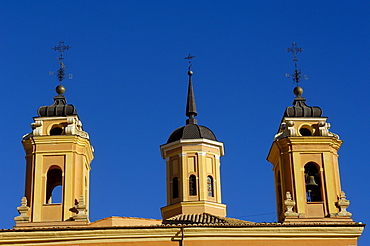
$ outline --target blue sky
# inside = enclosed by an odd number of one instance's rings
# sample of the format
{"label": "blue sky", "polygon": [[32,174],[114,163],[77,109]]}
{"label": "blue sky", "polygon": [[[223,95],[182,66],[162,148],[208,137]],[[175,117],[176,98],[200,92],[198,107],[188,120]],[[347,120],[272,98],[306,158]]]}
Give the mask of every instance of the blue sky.
{"label": "blue sky", "polygon": [[[187,87],[187,61],[183,59],[190,53],[196,57],[193,61],[193,80],[198,112],[198,123],[209,127],[225,145],[225,156],[221,158],[222,192],[229,217],[260,222],[276,222],[272,165],[265,160],[284,111],[294,100],[292,80],[285,77],[285,73],[293,73],[292,55],[285,50],[295,41],[305,50],[298,56],[300,69],[310,78],[301,83],[308,105],[321,107],[332,126],[331,130],[344,140],[339,157],[342,187],[351,203],[348,209],[353,215],[354,220],[366,223],[370,221],[368,174],[370,170],[368,158],[369,121],[370,39],[370,3],[366,1],[128,1],[1,1],[0,30],[0,79],[2,87],[1,110],[3,117],[0,159],[1,212],[0,228],[11,228],[24,192],[25,163],[21,137],[31,131],[30,125],[40,106],[52,104],[57,79],[48,73],[58,70],[57,53],[51,49],[61,40],[73,48],[65,52],[65,66],[74,79],[64,81],[67,101],[75,106],[95,149],[95,158],[92,164],[91,183],[90,220],[95,220],[114,215],[153,218],[160,218],[160,207],[166,206],[165,187],[165,161],[160,157],[159,145],[164,144],[172,131],[185,124],[185,106]],[[360,245],[370,244],[370,238],[366,230],[360,241]]]}

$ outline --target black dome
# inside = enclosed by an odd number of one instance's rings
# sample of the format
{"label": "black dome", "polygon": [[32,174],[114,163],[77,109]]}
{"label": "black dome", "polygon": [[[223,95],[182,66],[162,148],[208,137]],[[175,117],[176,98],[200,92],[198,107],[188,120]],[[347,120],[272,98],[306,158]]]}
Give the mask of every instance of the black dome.
{"label": "black dome", "polygon": [[203,138],[217,141],[216,137],[212,131],[208,128],[207,127],[195,124],[187,124],[187,125],[180,127],[173,131],[168,139],[167,143],[169,143],[182,139],[199,139]]}
{"label": "black dome", "polygon": [[69,104],[66,104],[66,100],[64,96],[63,95],[59,95],[54,97],[54,101],[53,105],[49,106],[43,106],[38,109],[38,115],[41,117],[45,117],[62,116],[66,116],[77,115],[77,112],[74,106]]}
{"label": "black dome", "polygon": [[322,117],[322,108],[318,107],[307,106],[305,102],[307,100],[301,96],[297,96],[294,100],[293,105],[295,106],[290,106],[286,108],[284,115],[284,117]]}

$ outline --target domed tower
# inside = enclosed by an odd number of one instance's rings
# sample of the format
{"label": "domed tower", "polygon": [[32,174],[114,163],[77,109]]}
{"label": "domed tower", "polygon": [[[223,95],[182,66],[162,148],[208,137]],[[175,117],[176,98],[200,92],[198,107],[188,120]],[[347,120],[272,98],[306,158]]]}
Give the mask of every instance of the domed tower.
{"label": "domed tower", "polygon": [[344,221],[352,221],[351,214],[346,209],[350,203],[341,189],[338,162],[338,150],[342,143],[339,136],[329,131],[330,125],[327,121],[327,117],[323,117],[321,108],[308,106],[306,104],[306,99],[302,97],[303,89],[298,84],[301,77],[301,73],[297,66],[297,62],[296,53],[302,51],[294,42],[292,47],[287,50],[294,52],[295,70],[293,75],[293,79],[298,85],[294,89],[295,98],[292,106],[286,108],[278,132],[275,137],[268,155],[267,160],[273,164],[273,168],[275,181],[278,221],[288,222],[295,222],[333,221],[337,222]]}
{"label": "domed tower", "polygon": [[[89,189],[89,180],[90,164],[93,158],[93,149],[90,143],[88,134],[83,130],[81,122],[74,106],[67,103],[64,95],[65,89],[61,84],[55,87],[58,95],[54,97],[54,103],[49,106],[43,106],[38,109],[38,116],[34,118],[34,123],[31,124],[33,131],[23,137],[22,143],[26,153],[26,169],[25,196],[22,200],[22,206],[17,208],[21,215],[15,218],[17,226],[27,226],[23,223],[31,222],[33,227],[38,225],[36,223],[41,222],[42,226],[53,225],[62,225],[59,222],[69,221],[87,223],[88,219]],[[62,52],[70,47],[60,42],[60,45],[53,49],[60,51],[61,55],[59,59],[60,67],[57,76],[61,83],[64,77],[65,66],[62,61]]]}
{"label": "domed tower", "polygon": [[177,129],[170,135],[166,144],[160,146],[162,156],[166,161],[167,205],[161,209],[163,219],[167,219],[177,215],[186,214],[196,214],[207,213],[218,216],[226,216],[226,205],[221,203],[220,161],[220,157],[224,155],[224,147],[222,142],[217,141],[216,137],[210,129],[204,126],[198,125],[195,117],[197,113],[192,82],[192,77],[193,73],[189,67],[188,73],[189,77],[188,93],[186,109],[186,117],[187,115],[186,125]]}

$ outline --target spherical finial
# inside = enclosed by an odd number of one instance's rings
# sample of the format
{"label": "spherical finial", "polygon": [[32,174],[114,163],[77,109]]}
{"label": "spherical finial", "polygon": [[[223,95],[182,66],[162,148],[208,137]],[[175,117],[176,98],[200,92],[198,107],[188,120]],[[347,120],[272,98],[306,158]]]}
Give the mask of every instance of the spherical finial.
{"label": "spherical finial", "polygon": [[62,85],[58,85],[56,88],[56,92],[60,95],[65,93],[66,90],[64,86]]}
{"label": "spherical finial", "polygon": [[295,87],[293,91],[296,96],[301,96],[303,93],[303,88],[302,88],[298,86],[296,87]]}
{"label": "spherical finial", "polygon": [[189,70],[188,73],[189,77],[191,75],[193,75],[193,71]]}

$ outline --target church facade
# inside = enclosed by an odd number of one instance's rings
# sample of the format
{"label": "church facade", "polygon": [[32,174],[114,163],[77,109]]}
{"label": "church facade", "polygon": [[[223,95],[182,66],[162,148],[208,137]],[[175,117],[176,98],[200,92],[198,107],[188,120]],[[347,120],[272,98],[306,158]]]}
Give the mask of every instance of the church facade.
{"label": "church facade", "polygon": [[[161,153],[166,163],[167,206],[161,208],[162,220],[127,217],[110,217],[94,222],[89,221],[89,202],[90,164],[94,156],[88,133],[83,130],[81,121],[74,106],[67,103],[64,96],[65,88],[61,85],[57,86],[53,105],[40,107],[32,125],[32,132],[24,136],[22,142],[26,155],[25,194],[18,209],[19,216],[15,217],[15,228],[0,230],[0,245],[61,245],[65,246],[120,245],[181,245],[217,245],[286,246],[295,245],[355,246],[366,225],[352,221],[352,215],[347,209],[349,202],[341,188],[337,154],[342,142],[335,133],[330,132],[330,126],[319,107],[306,106],[306,99],[302,97],[303,89],[297,85],[294,90],[295,98],[292,106],[286,108],[279,130],[275,136],[267,158],[272,165],[275,179],[276,203],[278,221],[274,223],[257,223],[226,217],[226,205],[222,203],[220,171],[221,158],[224,154],[224,144],[218,141],[211,129],[198,124],[196,117],[197,113],[192,78],[194,73],[188,68],[189,81],[186,111],[187,120],[185,125],[173,131],[166,143],[160,146]],[[61,188],[62,201],[53,201],[53,191]],[[64,68],[62,64],[59,72],[63,76]]]}

